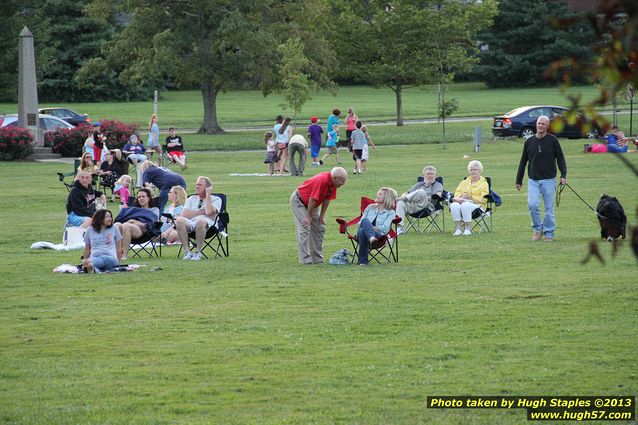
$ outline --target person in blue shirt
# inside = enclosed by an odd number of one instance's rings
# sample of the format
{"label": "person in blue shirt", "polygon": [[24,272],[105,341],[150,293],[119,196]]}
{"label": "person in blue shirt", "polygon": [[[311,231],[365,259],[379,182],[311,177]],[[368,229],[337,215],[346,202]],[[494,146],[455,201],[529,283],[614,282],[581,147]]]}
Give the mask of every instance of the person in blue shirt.
{"label": "person in blue shirt", "polygon": [[397,194],[394,189],[387,187],[383,187],[378,190],[374,203],[369,205],[364,211],[360,220],[357,235],[357,239],[359,243],[358,260],[358,265],[367,265],[369,249],[377,240],[389,232],[392,222],[396,215],[395,208]]}
{"label": "person in blue shirt", "polygon": [[331,131],[328,132],[328,138],[326,144],[328,151],[325,155],[321,158],[320,163],[322,166],[325,159],[332,154],[335,154],[336,156],[337,163],[340,164],[339,153],[338,154],[337,144],[339,135],[338,134],[338,125],[334,124]]}
{"label": "person in blue shirt", "polygon": [[332,114],[328,117],[326,125],[326,140],[328,140],[329,133],[333,128],[334,124],[338,125],[340,124],[339,117],[341,113],[342,112],[338,109],[333,109]]}
{"label": "person in blue shirt", "polygon": [[186,189],[186,182],[182,176],[163,167],[159,167],[150,161],[146,161],[138,166],[138,169],[141,174],[141,183],[143,187],[148,187],[152,185],[156,187],[160,190],[159,197],[159,208],[161,214],[168,200],[168,193],[173,186],[180,186]]}

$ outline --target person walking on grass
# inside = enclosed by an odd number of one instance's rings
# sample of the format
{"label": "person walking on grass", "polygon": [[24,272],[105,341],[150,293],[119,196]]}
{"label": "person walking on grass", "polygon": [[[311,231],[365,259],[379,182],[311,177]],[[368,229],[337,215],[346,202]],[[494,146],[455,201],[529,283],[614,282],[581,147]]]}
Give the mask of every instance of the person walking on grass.
{"label": "person walking on grass", "polygon": [[366,138],[364,132],[361,130],[362,126],[362,122],[357,120],[356,124],[356,129],[352,133],[352,149],[353,155],[355,162],[355,166],[353,174],[362,174],[362,155],[364,147],[367,143]]}
{"label": "person walking on grass", "polygon": [[290,205],[295,220],[298,254],[299,262],[303,264],[318,264],[324,262],[323,253],[323,245],[325,230],[324,217],[331,201],[336,199],[337,189],[345,184],[348,176],[346,170],[340,167],[335,167],[329,172],[323,172],[305,181],[291,194]]}
{"label": "person walking on grass", "polygon": [[326,148],[327,146],[328,151],[321,159],[319,163],[322,165],[325,159],[332,154],[336,155],[337,164],[340,164],[339,154],[337,144],[339,136],[338,129],[338,124],[334,124],[331,131],[328,134],[328,139],[326,143]]}
{"label": "person walking on grass", "polygon": [[322,161],[319,158],[320,150],[322,142],[322,137],[323,131],[322,127],[318,123],[318,117],[314,115],[311,119],[311,124],[308,128],[308,137],[310,141],[311,149],[312,166],[317,166],[322,165]]}
{"label": "person walking on grass", "polygon": [[360,130],[364,132],[366,142],[363,148],[362,153],[361,162],[362,172],[365,174],[367,170],[367,163],[369,156],[369,146],[371,145],[376,152],[377,148],[369,134],[366,126],[364,124]]}
{"label": "person walking on grass", "polygon": [[[550,122],[548,116],[539,116],[536,124],[537,130],[535,135],[528,138],[525,142],[518,169],[515,185],[517,192],[521,190],[526,166],[528,163],[528,206],[532,222],[532,228],[533,232],[532,241],[539,241],[544,238],[545,242],[553,242],[555,237],[555,230],[554,199],[556,188],[557,165],[560,172],[560,186],[567,183],[567,168],[565,158],[558,140],[554,135],[548,133]],[[544,218],[541,220],[540,205],[541,195],[544,203]]]}
{"label": "person walking on grass", "polygon": [[158,163],[162,166],[162,148],[159,142],[159,137],[160,131],[158,123],[158,117],[155,113],[150,117],[148,129],[149,135],[147,142],[147,149],[154,151],[158,154]]}

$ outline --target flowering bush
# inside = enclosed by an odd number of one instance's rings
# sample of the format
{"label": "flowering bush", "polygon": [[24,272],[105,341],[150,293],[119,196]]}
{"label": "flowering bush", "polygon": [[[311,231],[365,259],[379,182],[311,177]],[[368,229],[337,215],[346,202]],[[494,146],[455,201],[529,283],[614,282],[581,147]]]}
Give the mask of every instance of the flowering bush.
{"label": "flowering bush", "polygon": [[106,143],[109,149],[121,149],[128,141],[131,135],[135,134],[138,130],[138,125],[134,124],[125,124],[116,120],[101,120],[100,131],[107,137]]}
{"label": "flowering bush", "polygon": [[2,127],[0,130],[0,160],[8,160],[23,159],[25,158],[34,152],[33,137],[31,133],[28,129],[16,127]]}
{"label": "flowering bush", "polygon": [[102,121],[99,129],[84,125],[70,129],[59,129],[45,134],[45,144],[52,146],[52,151],[66,157],[79,157],[82,153],[83,146],[90,132],[99,130],[107,137],[106,144],[108,149],[122,148],[128,141],[131,135],[136,132],[138,126],[125,124],[116,120],[107,120]]}
{"label": "flowering bush", "polygon": [[89,125],[84,125],[68,129],[64,128],[60,128],[49,132],[45,132],[45,146],[51,146],[54,153],[59,153],[64,157],[78,157],[81,155],[83,146],[87,138],[88,134],[92,129]]}

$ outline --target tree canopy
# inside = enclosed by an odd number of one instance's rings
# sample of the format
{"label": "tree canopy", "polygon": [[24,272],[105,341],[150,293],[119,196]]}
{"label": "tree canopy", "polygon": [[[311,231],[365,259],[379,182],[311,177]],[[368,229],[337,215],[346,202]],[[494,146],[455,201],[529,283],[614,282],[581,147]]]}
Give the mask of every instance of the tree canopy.
{"label": "tree canopy", "polygon": [[340,36],[339,61],[345,69],[345,75],[357,80],[391,88],[396,93],[397,125],[403,125],[402,90],[408,87],[437,82],[442,72],[450,76],[455,70],[462,69],[472,62],[471,55],[477,49],[473,37],[478,31],[489,25],[496,11],[496,2],[492,0],[480,2],[470,2],[458,0],[422,1],[414,0],[380,1],[359,0],[348,2],[336,2],[335,7],[339,12],[337,28]]}
{"label": "tree canopy", "polygon": [[591,44],[594,35],[587,25],[581,24],[561,27],[552,24],[555,19],[573,19],[574,15],[570,10],[567,2],[559,1],[543,2],[535,0],[503,0],[499,4],[498,14],[495,25],[481,32],[478,37],[483,46],[479,55],[480,62],[475,71],[476,77],[491,87],[535,86],[557,81],[546,77],[544,72],[552,62],[564,57],[577,57],[587,62],[592,59]]}

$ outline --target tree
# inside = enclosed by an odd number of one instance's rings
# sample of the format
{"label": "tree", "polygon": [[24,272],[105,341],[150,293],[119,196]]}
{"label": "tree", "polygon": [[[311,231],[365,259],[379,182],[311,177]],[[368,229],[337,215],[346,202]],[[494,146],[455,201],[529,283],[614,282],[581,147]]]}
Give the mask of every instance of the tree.
{"label": "tree", "polygon": [[301,110],[306,101],[311,98],[310,92],[316,90],[316,85],[310,78],[307,72],[310,62],[303,52],[304,48],[303,44],[300,39],[298,37],[289,39],[286,43],[280,45],[278,50],[282,57],[281,65],[278,72],[281,76],[281,87],[278,91],[293,109],[295,117]]}
{"label": "tree", "polygon": [[413,0],[381,1],[359,0],[335,3],[334,7],[339,11],[338,26],[341,40],[345,40],[340,47],[339,60],[345,68],[345,76],[361,81],[388,87],[394,91],[396,98],[397,126],[403,125],[402,91],[406,88],[439,81],[443,75],[453,75],[454,70],[461,69],[471,62],[470,54],[477,49],[473,37],[478,31],[488,25],[496,12],[496,2],[492,0],[473,2],[459,0],[425,1]]}
{"label": "tree", "polygon": [[[284,1],[273,3],[267,0],[161,0],[150,2],[143,0],[130,0],[119,4],[119,9],[111,9],[111,0],[93,0],[91,10],[95,15],[108,16],[118,11],[125,12],[130,19],[124,30],[105,50],[104,63],[111,69],[119,72],[121,81],[150,85],[155,84],[161,85],[167,75],[176,86],[198,86],[202,93],[204,109],[203,123],[198,132],[212,134],[223,132],[217,118],[217,95],[231,88],[260,86],[265,94],[281,86],[276,69],[280,57],[276,48],[286,36],[294,36],[296,30],[305,33],[311,32],[294,23],[292,11],[300,10],[313,12],[323,5],[322,1]],[[285,25],[285,31],[275,31]],[[318,58],[310,64],[319,62]]]}
{"label": "tree", "polygon": [[500,2],[495,25],[478,34],[483,45],[479,55],[480,63],[476,68],[475,75],[491,87],[534,86],[557,81],[545,78],[544,71],[552,62],[566,56],[581,57],[586,63],[592,59],[591,47],[593,32],[585,25],[581,24],[568,27],[558,27],[552,24],[552,19],[573,19],[575,15],[569,11],[568,1],[559,1],[543,2],[535,0],[505,0]]}

